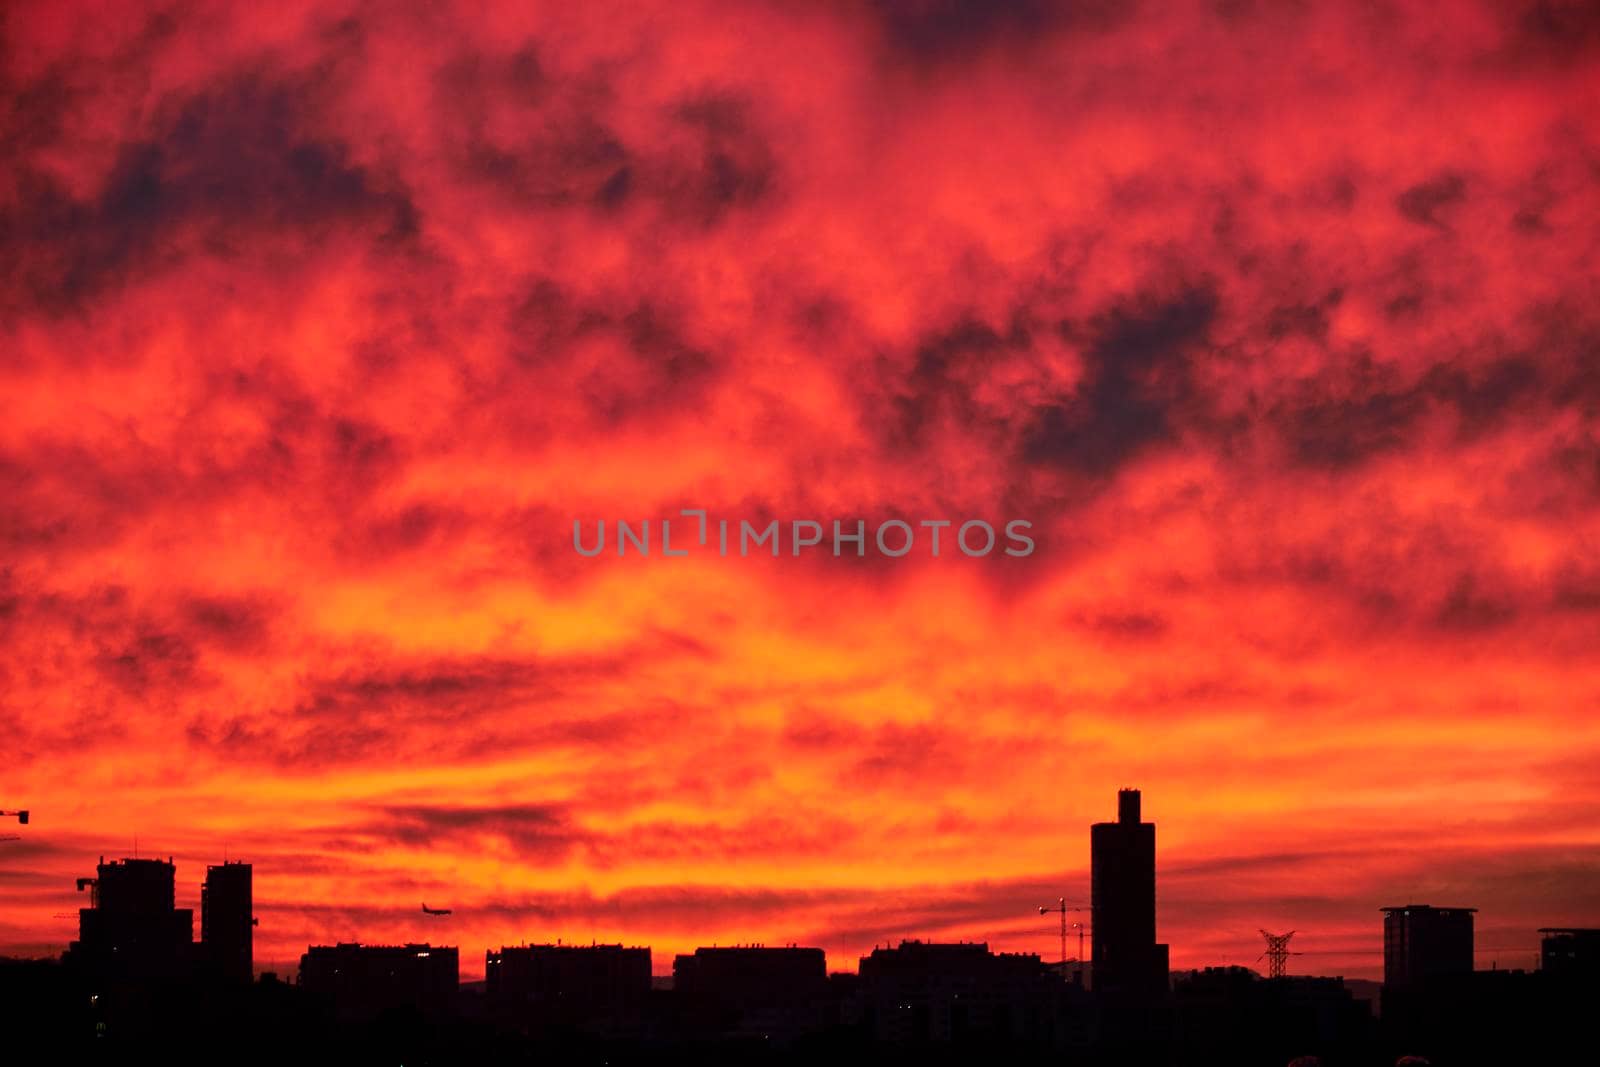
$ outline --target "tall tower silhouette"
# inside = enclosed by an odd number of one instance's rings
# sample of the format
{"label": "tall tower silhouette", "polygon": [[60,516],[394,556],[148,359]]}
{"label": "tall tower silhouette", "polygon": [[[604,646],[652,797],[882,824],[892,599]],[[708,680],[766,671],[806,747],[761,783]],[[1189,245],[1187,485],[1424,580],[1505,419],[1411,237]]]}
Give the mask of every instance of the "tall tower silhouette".
{"label": "tall tower silhouette", "polygon": [[208,866],[202,890],[202,942],[208,962],[216,974],[230,980],[249,983],[253,976],[253,869],[249,863],[226,862],[221,865]]}
{"label": "tall tower silhouette", "polygon": [[1096,992],[1154,997],[1164,994],[1168,984],[1168,946],[1156,943],[1155,874],[1155,825],[1141,820],[1141,793],[1135,789],[1122,789],[1118,795],[1118,821],[1091,826],[1092,981]]}

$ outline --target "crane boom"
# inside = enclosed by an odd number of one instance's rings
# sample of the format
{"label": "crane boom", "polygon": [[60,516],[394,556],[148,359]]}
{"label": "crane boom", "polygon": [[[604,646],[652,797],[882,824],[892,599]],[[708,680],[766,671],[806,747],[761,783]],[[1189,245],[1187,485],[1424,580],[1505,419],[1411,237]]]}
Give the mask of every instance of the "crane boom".
{"label": "crane boom", "polygon": [[[1065,978],[1067,957],[1066,948],[1069,912],[1085,912],[1091,910],[1086,907],[1069,905],[1064,898],[1059,898],[1056,904],[1040,906],[1038,911],[1042,915],[1052,913],[1060,913],[1060,933],[1061,963],[1063,978]],[[1082,923],[1076,923],[1079,939],[1079,962],[1082,966],[1084,929]]]}

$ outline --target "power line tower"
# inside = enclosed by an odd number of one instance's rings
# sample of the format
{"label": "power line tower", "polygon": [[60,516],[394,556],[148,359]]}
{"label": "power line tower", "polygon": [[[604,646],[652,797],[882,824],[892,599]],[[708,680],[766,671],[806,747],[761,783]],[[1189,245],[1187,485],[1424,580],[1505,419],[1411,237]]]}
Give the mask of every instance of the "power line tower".
{"label": "power line tower", "polygon": [[[1039,906],[1039,914],[1060,913],[1060,939],[1062,974],[1064,979],[1066,972],[1067,952],[1068,912],[1086,912],[1089,908],[1069,905],[1061,897],[1055,905]],[[1081,923],[1075,923],[1079,933],[1079,961],[1081,967],[1083,952],[1083,927]]]}
{"label": "power line tower", "polygon": [[1263,929],[1259,931],[1267,942],[1267,948],[1258,959],[1267,958],[1269,965],[1269,978],[1281,978],[1285,976],[1285,965],[1288,956],[1301,954],[1289,950],[1287,946],[1295,931],[1279,935],[1270,933]]}

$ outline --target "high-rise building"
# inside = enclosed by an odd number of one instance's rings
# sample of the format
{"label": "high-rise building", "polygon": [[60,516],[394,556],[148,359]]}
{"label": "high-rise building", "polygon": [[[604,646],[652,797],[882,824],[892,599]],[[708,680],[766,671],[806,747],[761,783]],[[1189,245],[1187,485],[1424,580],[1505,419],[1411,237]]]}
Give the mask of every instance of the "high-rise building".
{"label": "high-rise building", "polygon": [[253,913],[252,866],[246,862],[226,862],[221,865],[208,866],[202,893],[201,939],[207,964],[215,975],[232,981],[249,982],[253,975]]}
{"label": "high-rise building", "polygon": [[897,948],[878,947],[859,961],[859,996],[867,1029],[880,1042],[895,1044],[962,1043],[972,1037],[1007,1043],[1045,1041],[1061,1031],[1059,1013],[1065,987],[1050,974],[1037,954],[993,954],[985,943],[942,944],[903,940]]}
{"label": "high-rise building", "polygon": [[102,977],[144,980],[182,976],[192,964],[193,910],[175,908],[175,866],[171,860],[125,859],[107,863],[102,856],[95,877],[79,879],[79,887],[92,889],[90,907],[79,910],[80,938],[70,945],[68,960]]}
{"label": "high-rise building", "polygon": [[674,990],[689,996],[701,996],[732,1003],[780,1002],[786,999],[813,996],[826,985],[826,964],[823,948],[752,946],[698,947],[692,955],[677,955],[674,962]]}
{"label": "high-rise building", "polygon": [[1384,941],[1385,985],[1396,989],[1416,986],[1438,978],[1472,973],[1474,959],[1473,936],[1474,908],[1446,908],[1412,904],[1384,908]]}
{"label": "high-rise building", "polygon": [[453,1012],[459,984],[458,948],[420,944],[397,946],[375,946],[341,942],[333,946],[311,946],[300,960],[299,985],[312,997],[328,1005],[339,1018],[352,1021],[369,1020],[396,1009],[411,1010],[433,1018]]}
{"label": "high-rise building", "polygon": [[673,995],[684,1018],[698,1020],[697,1025],[726,1034],[781,1042],[817,1027],[829,989],[824,949],[811,947],[747,945],[697,948],[693,954],[676,955],[673,968]]}
{"label": "high-rise building", "polygon": [[485,990],[488,1001],[499,1010],[536,1018],[547,1016],[572,1021],[619,1018],[641,1010],[653,986],[650,948],[620,945],[539,945],[511,946],[486,953]]}
{"label": "high-rise building", "polygon": [[1141,821],[1141,793],[1135,789],[1122,789],[1118,795],[1118,821],[1091,826],[1091,892],[1092,980],[1096,992],[1157,997],[1166,992],[1168,979],[1168,946],[1156,942],[1155,824]]}
{"label": "high-rise building", "polygon": [[1541,971],[1557,975],[1600,979],[1600,928],[1544,928],[1539,931],[1541,935]]}

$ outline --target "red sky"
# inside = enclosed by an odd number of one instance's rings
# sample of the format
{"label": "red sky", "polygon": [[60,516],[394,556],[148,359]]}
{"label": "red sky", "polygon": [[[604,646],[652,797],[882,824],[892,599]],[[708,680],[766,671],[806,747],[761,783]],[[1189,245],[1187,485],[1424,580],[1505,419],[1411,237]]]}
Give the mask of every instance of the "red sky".
{"label": "red sky", "polygon": [[[1600,98],[1600,22],[1586,4],[672,3],[513,5],[403,15],[386,5],[7,5],[0,105],[0,805],[36,812],[21,841],[0,843],[0,954],[58,952],[75,933],[73,880],[103,855],[175,855],[184,902],[223,854],[256,863],[259,965],[289,969],[308,943],[341,939],[459,943],[469,977],[488,946],[558,938],[651,944],[659,972],[696,943],[821,944],[834,968],[899,937],[966,938],[1054,955],[1044,900],[1087,897],[1088,823],[1113,816],[1117,786],[1139,785],[1158,828],[1160,928],[1176,967],[1255,962],[1261,928],[1298,931],[1293,971],[1376,976],[1382,904],[1478,906],[1480,964],[1529,965],[1540,925],[1600,924]],[[1032,520],[1038,548],[1029,558],[582,559],[571,548],[572,519],[656,519],[698,506],[716,518]]]}

